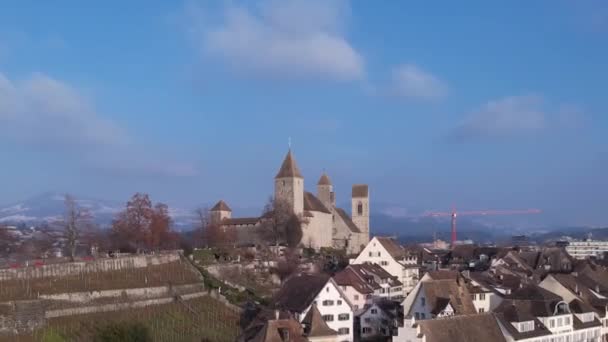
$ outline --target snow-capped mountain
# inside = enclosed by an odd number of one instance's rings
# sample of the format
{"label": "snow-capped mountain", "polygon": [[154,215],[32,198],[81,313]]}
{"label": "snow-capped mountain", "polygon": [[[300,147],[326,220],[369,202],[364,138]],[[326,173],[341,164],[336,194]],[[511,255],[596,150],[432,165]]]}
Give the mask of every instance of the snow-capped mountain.
{"label": "snow-capped mountain", "polygon": [[[11,224],[18,224],[20,223],[33,224],[45,222],[51,222],[61,218],[65,210],[65,195],[60,193],[48,192],[22,201],[4,206],[0,206],[0,223]],[[110,224],[117,213],[123,209],[125,204],[124,202],[96,199],[75,196],[75,199],[79,206],[87,208],[99,225],[106,226]],[[188,228],[194,225],[196,217],[193,210],[180,208],[170,207],[170,214],[177,229]]]}

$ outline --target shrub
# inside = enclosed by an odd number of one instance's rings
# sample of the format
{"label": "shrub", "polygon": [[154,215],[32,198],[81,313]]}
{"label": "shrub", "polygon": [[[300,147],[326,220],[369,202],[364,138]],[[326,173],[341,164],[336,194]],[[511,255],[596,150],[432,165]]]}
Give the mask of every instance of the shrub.
{"label": "shrub", "polygon": [[108,325],[100,329],[95,336],[94,341],[99,342],[152,342],[152,337],[147,327],[141,323],[137,322],[137,323],[122,322]]}

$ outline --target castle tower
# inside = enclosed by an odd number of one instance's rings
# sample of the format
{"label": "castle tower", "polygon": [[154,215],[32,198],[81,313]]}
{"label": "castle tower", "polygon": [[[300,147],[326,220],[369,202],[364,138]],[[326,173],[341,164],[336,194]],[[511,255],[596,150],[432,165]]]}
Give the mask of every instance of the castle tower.
{"label": "castle tower", "polygon": [[303,178],[292,154],[291,150],[289,150],[282,164],[280,169],[275,177],[275,199],[282,200],[289,204],[295,214],[302,214],[304,205],[304,178]]}
{"label": "castle tower", "polygon": [[352,219],[353,221],[361,231],[369,237],[369,192],[368,185],[361,184],[357,184],[352,186]]}
{"label": "castle tower", "polygon": [[335,206],[335,194],[333,190],[333,186],[327,174],[324,171],[318,182],[317,187],[317,196],[326,207],[331,210],[331,208]]}
{"label": "castle tower", "polygon": [[220,223],[225,219],[230,219],[232,214],[232,211],[228,205],[222,200],[220,200],[210,211],[210,216],[211,222],[212,224],[216,224]]}

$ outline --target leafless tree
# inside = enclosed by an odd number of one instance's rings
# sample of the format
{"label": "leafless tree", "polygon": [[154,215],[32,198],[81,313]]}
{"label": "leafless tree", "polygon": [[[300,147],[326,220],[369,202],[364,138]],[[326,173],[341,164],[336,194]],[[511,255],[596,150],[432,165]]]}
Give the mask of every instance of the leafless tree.
{"label": "leafless tree", "polygon": [[195,246],[199,245],[203,246],[208,247],[209,245],[206,234],[208,229],[211,224],[211,220],[210,211],[208,207],[202,207],[195,210],[197,221],[195,228],[195,232],[194,237],[199,243],[195,243]]}
{"label": "leafless tree", "polygon": [[16,243],[18,240],[9,230],[5,225],[0,225],[0,255],[6,255],[10,253],[15,247],[16,249]]}
{"label": "leafless tree", "polygon": [[92,227],[92,216],[89,210],[79,205],[73,196],[66,194],[64,198],[65,210],[64,216],[60,223],[63,232],[63,236],[70,259],[74,262],[77,247],[82,238]]}
{"label": "leafless tree", "polygon": [[282,243],[286,243],[290,247],[297,247],[301,241],[302,237],[302,230],[301,228],[302,222],[301,218],[297,216],[287,202],[282,200],[271,197],[265,206],[262,216],[262,222],[260,228],[260,232],[263,238],[268,242],[276,246]]}

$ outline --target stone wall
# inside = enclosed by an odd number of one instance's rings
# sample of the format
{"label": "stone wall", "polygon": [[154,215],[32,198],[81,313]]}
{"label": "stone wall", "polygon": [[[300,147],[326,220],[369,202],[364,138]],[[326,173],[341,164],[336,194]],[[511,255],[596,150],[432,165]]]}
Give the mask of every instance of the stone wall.
{"label": "stone wall", "polygon": [[57,264],[47,264],[39,266],[31,266],[20,268],[0,269],[0,281],[15,279],[27,279],[49,277],[61,277],[65,276],[78,275],[84,272],[99,272],[138,268],[144,268],[151,265],[158,265],[172,262],[180,260],[181,252],[176,251],[172,252],[166,252],[161,254],[149,255],[140,255],[124,256],[116,258],[100,258],[89,261],[73,262]]}

